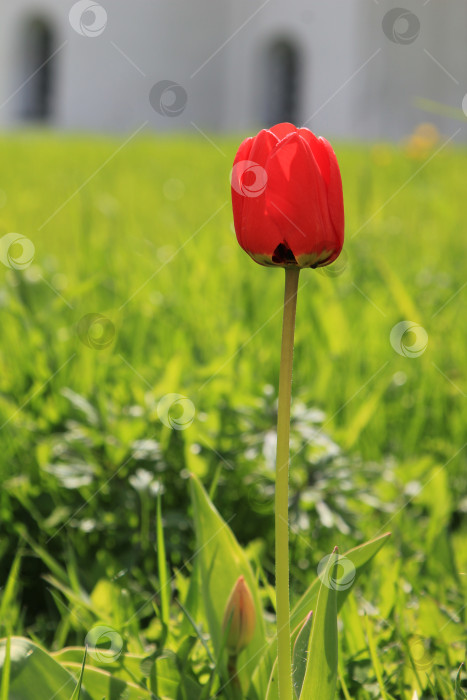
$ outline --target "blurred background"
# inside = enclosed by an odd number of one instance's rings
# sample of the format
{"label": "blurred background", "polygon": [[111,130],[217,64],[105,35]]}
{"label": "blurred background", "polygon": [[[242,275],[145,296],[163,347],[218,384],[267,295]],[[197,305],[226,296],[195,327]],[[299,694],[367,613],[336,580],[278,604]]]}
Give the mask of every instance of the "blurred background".
{"label": "blurred background", "polygon": [[[0,123],[4,128],[37,125],[66,130],[131,131],[143,125],[156,131],[174,130],[231,132],[251,130],[266,124],[289,120],[333,137],[368,139],[399,139],[428,118],[443,132],[450,127],[450,117],[463,117],[462,104],[467,89],[465,84],[467,7],[463,0],[453,0],[447,4],[433,1],[409,0],[402,9],[385,0],[334,0],[327,2],[260,0],[200,0],[195,3],[173,0],[98,3],[88,0],[73,3],[60,0],[18,0],[0,3]],[[465,131],[455,137],[464,140]]]}

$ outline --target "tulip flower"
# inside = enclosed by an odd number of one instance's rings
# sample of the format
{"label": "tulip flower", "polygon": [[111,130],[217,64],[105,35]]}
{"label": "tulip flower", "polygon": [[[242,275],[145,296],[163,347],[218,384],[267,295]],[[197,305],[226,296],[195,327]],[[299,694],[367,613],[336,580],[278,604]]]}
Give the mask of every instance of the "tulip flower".
{"label": "tulip flower", "polygon": [[223,624],[224,633],[227,633],[226,642],[226,648],[230,656],[237,657],[240,652],[248,645],[254,636],[256,620],[255,608],[253,598],[249,588],[242,575],[237,581],[231,593],[225,609]]}
{"label": "tulip flower", "polygon": [[232,200],[235,230],[239,244],[256,262],[268,266],[315,268],[330,264],[337,258],[342,249],[344,237],[344,215],[342,185],[338,163],[331,145],[322,137],[317,138],[309,129],[296,127],[288,123],[282,123],[259,132],[257,136],[245,140],[240,146],[235,158],[231,176]]}
{"label": "tulip flower", "polygon": [[344,215],[342,185],[338,163],[332,147],[325,139],[316,137],[310,130],[303,128],[298,129],[290,123],[281,123],[243,141],[236,155],[231,175],[232,201],[235,231],[240,246],[260,265],[285,267],[285,286],[278,403],[275,499],[275,536],[277,643],[278,649],[277,670],[279,697],[283,700],[293,700],[290,635],[288,499],[290,412],[296,301],[300,269],[306,267],[316,268],[332,263],[341,252],[344,238]]}

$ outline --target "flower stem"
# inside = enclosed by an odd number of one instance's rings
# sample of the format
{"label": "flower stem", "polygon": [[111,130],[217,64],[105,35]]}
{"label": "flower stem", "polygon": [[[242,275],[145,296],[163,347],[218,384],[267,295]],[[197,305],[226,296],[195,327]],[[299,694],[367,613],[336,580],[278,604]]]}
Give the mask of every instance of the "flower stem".
{"label": "flower stem", "polygon": [[229,677],[229,687],[231,691],[233,696],[233,700],[242,700],[242,693],[240,681],[238,675],[237,667],[238,657],[234,655],[229,655],[228,660],[228,664],[227,669]]}
{"label": "flower stem", "polygon": [[280,372],[279,381],[276,470],[275,505],[275,545],[276,579],[277,634],[278,650],[278,683],[280,700],[293,700],[290,631],[289,585],[289,543],[288,520],[288,488],[290,413],[294,336],[297,292],[298,288],[299,268],[286,268]]}

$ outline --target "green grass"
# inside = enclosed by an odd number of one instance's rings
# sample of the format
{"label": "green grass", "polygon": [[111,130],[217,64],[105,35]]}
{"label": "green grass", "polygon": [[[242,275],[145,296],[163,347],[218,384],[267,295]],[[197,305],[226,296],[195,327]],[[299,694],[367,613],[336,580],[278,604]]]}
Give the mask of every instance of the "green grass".
{"label": "green grass", "polygon": [[[248,551],[270,577],[272,570],[271,470],[268,448],[275,412],[270,386],[277,387],[283,272],[257,266],[238,246],[233,234],[228,176],[238,140],[214,137],[225,157],[206,142],[185,138],[136,138],[116,154],[120,140],[33,134],[0,140],[1,236],[14,230],[34,241],[34,264],[20,272],[0,265],[0,480],[2,586],[7,579],[17,549],[22,553],[21,572],[1,593],[6,597],[4,633],[24,633],[55,647],[82,642],[87,625],[74,619],[43,575],[64,581],[77,593],[90,592],[100,580],[117,577],[135,609],[156,581],[156,491],[161,487],[168,561],[179,568],[193,551],[187,480],[190,470],[199,475],[242,544],[254,541]],[[304,270],[300,279],[293,392],[296,405],[292,449],[292,589],[297,596],[314,577],[319,560],[337,543],[345,549],[390,528],[394,536],[342,613],[340,672],[351,698],[402,697],[433,684],[424,697],[452,698],[457,667],[465,656],[466,489],[466,372],[464,186],[467,151],[446,147],[428,162],[410,159],[398,146],[334,144],[341,166],[345,196],[347,265],[341,274]],[[188,396],[197,411],[189,429],[175,432],[162,425],[157,413],[159,399],[170,392]],[[415,321],[428,332],[427,350],[417,359],[397,355],[389,341],[391,328],[402,320]],[[102,351],[87,347],[79,338],[76,324],[90,312],[107,316],[112,342]],[[433,662],[421,670],[410,662],[411,651],[420,640]],[[152,493],[133,478],[142,468],[156,481]],[[156,624],[147,609],[140,629]],[[311,417],[304,408],[320,408],[326,416]]]}

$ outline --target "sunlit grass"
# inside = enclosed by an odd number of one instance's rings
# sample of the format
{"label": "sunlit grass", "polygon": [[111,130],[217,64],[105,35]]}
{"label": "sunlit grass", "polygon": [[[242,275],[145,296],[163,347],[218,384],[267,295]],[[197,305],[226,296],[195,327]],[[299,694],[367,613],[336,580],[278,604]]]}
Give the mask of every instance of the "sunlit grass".
{"label": "sunlit grass", "polygon": [[[139,582],[152,575],[152,542],[156,502],[126,484],[139,465],[150,470],[151,458],[128,461],[137,440],[157,440],[164,457],[154,459],[155,478],[167,489],[163,497],[172,560],[181,565],[189,529],[184,492],[188,470],[197,472],[213,490],[225,519],[239,511],[231,526],[243,542],[257,533],[266,538],[270,522],[254,501],[257,521],[244,518],[252,502],[248,472],[261,472],[255,460],[245,460],[245,435],[273,426],[273,400],[258,403],[277,384],[283,273],[255,265],[236,244],[230,208],[229,173],[238,140],[214,137],[225,157],[203,140],[138,138],[117,153],[119,140],[35,135],[0,140],[0,236],[15,230],[35,243],[34,264],[21,271],[0,264],[0,474],[3,484],[1,553],[8,571],[23,530],[60,560],[67,557],[68,539],[81,563],[93,552],[97,566],[81,573],[87,587],[137,561]],[[462,609],[467,563],[465,540],[466,393],[465,266],[466,245],[463,177],[467,154],[447,146],[429,161],[410,159],[399,146],[334,144],[342,168],[346,215],[346,254],[337,271],[302,271],[299,292],[293,392],[295,399],[323,411],[322,428],[342,450],[356,490],[351,502],[353,526],[347,531],[310,512],[312,529],[301,528],[294,547],[310,568],[295,566],[294,590],[314,577],[317,562],[332,540],[350,545],[383,529],[394,529],[393,542],[379,556],[363,595],[376,606],[369,624],[380,650],[395,644],[403,656],[414,635],[438,640],[431,651],[444,655],[447,676],[462,656],[458,645],[465,631],[449,619]],[[58,614],[44,585],[35,603],[30,598],[39,565],[28,557],[20,587],[26,590],[28,632],[63,645],[76,631],[75,622],[47,623]],[[343,662],[348,685],[370,673],[366,623],[349,604],[344,614]],[[193,402],[197,415],[189,431],[171,432],[160,425],[156,402],[167,393],[182,393]],[[429,335],[426,350],[415,359],[397,354],[390,343],[391,328],[404,319],[421,325]],[[313,465],[304,446],[308,433],[301,431],[292,448],[292,469],[303,490],[308,479],[316,492],[333,479],[334,462],[323,467],[325,482],[313,482]],[[101,314],[108,319],[109,345],[99,351],[83,343],[76,328],[86,314]],[[92,474],[72,472],[68,486],[49,465],[85,463]],[[406,682],[412,668],[393,655],[384,672]],[[256,555],[270,572],[270,554],[258,543]],[[359,471],[360,457],[372,472],[365,485]],[[12,602],[13,623],[22,631],[23,618]],[[124,546],[119,524],[126,523],[127,542]],[[108,556],[103,552],[100,531],[107,538]],[[358,505],[358,491],[365,489],[365,504]],[[256,459],[263,461],[261,437]],[[313,548],[299,543],[306,536]]]}

